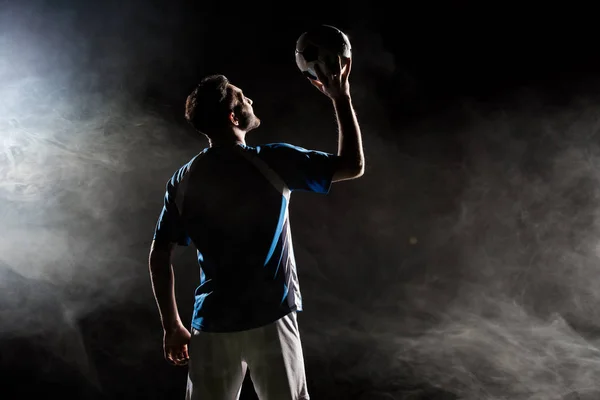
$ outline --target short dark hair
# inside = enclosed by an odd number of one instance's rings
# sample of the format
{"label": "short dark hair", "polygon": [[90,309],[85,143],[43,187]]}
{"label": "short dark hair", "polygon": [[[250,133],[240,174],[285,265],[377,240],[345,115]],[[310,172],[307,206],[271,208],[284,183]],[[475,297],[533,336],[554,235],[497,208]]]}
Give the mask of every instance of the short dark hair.
{"label": "short dark hair", "polygon": [[208,76],[203,79],[186,99],[185,112],[185,117],[194,129],[204,134],[210,138],[212,131],[222,125],[226,120],[226,115],[233,107],[234,100],[228,87],[230,81],[223,75],[218,74]]}

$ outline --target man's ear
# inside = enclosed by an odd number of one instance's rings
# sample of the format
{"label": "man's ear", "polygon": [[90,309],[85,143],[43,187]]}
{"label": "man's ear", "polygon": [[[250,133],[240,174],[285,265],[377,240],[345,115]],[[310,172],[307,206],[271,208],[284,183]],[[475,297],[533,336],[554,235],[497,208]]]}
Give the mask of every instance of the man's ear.
{"label": "man's ear", "polygon": [[231,123],[236,126],[239,126],[239,121],[236,115],[233,111],[231,111],[228,116]]}

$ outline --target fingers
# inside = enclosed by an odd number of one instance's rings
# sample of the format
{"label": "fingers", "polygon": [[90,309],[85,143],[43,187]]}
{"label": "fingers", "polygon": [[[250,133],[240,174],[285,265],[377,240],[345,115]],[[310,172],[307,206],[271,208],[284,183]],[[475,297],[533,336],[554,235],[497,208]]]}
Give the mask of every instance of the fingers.
{"label": "fingers", "polygon": [[347,79],[350,73],[352,64],[352,59],[351,57],[347,58],[344,57],[344,62],[342,68],[342,77],[343,79]]}
{"label": "fingers", "polygon": [[343,58],[342,56],[338,56],[338,61],[336,71],[336,76],[339,75],[341,76],[339,77],[343,77],[344,71],[344,66],[345,66],[342,60]]}
{"label": "fingers", "polygon": [[184,366],[188,364],[189,360],[189,355],[187,345],[183,345],[185,346],[177,348],[174,347],[166,349],[165,356],[166,360],[172,365],[179,366]]}
{"label": "fingers", "polygon": [[323,70],[321,65],[317,63],[315,63],[314,68],[318,80],[322,85],[323,86],[328,84],[328,77],[324,71]]}
{"label": "fingers", "polygon": [[183,345],[181,352],[179,354],[179,360],[178,358],[179,365],[187,365],[189,360],[188,346],[187,345]]}
{"label": "fingers", "polygon": [[174,358],[172,357],[168,357],[167,360],[171,365],[176,366],[184,366],[188,364],[189,360],[190,359],[185,357],[181,354],[180,354]]}
{"label": "fingers", "polygon": [[178,358],[175,360],[175,364],[178,366],[184,366],[188,364],[189,360],[189,358],[184,356],[183,354],[180,354]]}
{"label": "fingers", "polygon": [[319,91],[323,92],[323,86],[322,82],[321,82],[317,80],[311,79],[309,77],[309,80],[313,86],[315,86]]}
{"label": "fingers", "polygon": [[316,80],[314,79],[309,78],[310,83],[320,91],[320,92],[325,93],[324,90],[324,85],[322,81],[317,78]]}
{"label": "fingers", "polygon": [[[319,63],[314,63],[314,73],[317,77],[317,79],[309,78],[310,83],[324,94],[330,97],[334,97],[341,93],[347,91],[348,79],[350,72],[352,59],[346,57],[338,56],[337,61],[333,66],[329,66]],[[333,74],[330,70],[334,70]]]}
{"label": "fingers", "polygon": [[183,346],[183,352],[182,350],[183,357],[187,360],[189,360],[189,357],[188,346],[186,345]]}
{"label": "fingers", "polygon": [[168,350],[166,350],[164,354],[164,356],[167,362],[172,365],[176,365],[175,362],[174,357],[172,352]]}

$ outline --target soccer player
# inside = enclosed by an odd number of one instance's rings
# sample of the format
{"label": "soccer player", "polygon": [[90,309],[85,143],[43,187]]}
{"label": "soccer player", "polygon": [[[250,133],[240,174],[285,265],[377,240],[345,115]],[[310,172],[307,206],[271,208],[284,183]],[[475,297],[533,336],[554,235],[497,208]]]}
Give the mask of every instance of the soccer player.
{"label": "soccer player", "polygon": [[[351,59],[340,58],[339,68],[327,75],[317,67],[318,80],[311,80],[312,84],[331,99],[337,119],[339,142],[337,154],[308,150],[284,142],[251,147],[244,142],[247,133],[260,126],[260,120],[254,113],[251,100],[223,75],[206,76],[187,98],[185,117],[194,129],[208,137],[209,146],[176,171],[167,183],[163,209],[157,223],[149,257],[150,276],[164,331],[164,356],[173,365],[189,365],[186,400],[233,400],[239,397],[245,373],[248,368],[257,394],[262,399],[292,400],[309,399],[296,313],[303,309],[291,237],[288,209],[291,192],[304,191],[327,194],[332,183],[357,178],[363,175],[365,165],[360,128],[353,108],[348,78],[351,70]],[[171,263],[172,253],[176,245],[188,246],[191,242],[197,249],[197,259],[200,269],[200,283],[195,292],[195,301],[190,333],[180,319],[174,292],[174,275]]]}

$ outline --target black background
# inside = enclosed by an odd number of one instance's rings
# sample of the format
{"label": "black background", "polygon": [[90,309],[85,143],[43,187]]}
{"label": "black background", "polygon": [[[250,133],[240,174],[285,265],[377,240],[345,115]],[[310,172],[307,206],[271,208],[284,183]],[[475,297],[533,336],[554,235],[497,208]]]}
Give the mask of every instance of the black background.
{"label": "black background", "polygon": [[[1,1],[3,120],[0,138],[39,133],[37,141],[4,143],[1,178],[35,189],[34,199],[8,185],[3,186],[0,280],[0,383],[0,398],[126,399],[183,399],[187,370],[169,366],[162,357],[160,324],[147,273],[146,259],[166,180],[174,170],[207,144],[183,123],[183,99],[204,75],[223,72],[253,100],[264,125],[248,137],[249,144],[280,141],[335,152],[336,130],[332,105],[304,79],[294,63],[294,41],[314,24],[331,24],[347,32],[353,45],[352,91],[365,139],[368,171],[362,179],[338,185],[327,198],[298,194],[292,206],[292,223],[306,310],[300,316],[310,390],[313,399],[481,399],[586,398],[597,393],[595,335],[595,227],[596,183],[595,104],[600,62],[593,8],[480,2],[317,2],[243,3],[142,0],[136,1]],[[188,322],[197,278],[193,250],[185,249],[177,258],[177,289],[182,318]],[[561,168],[585,171],[569,151],[588,155],[589,171],[561,174]],[[539,337],[536,328],[547,329],[557,313],[565,327]],[[30,160],[44,174],[41,178],[17,167]],[[250,380],[246,380],[242,399],[255,399]],[[68,238],[55,243],[57,228]],[[482,252],[496,263],[482,264]],[[502,334],[490,327],[495,323],[507,330]]]}

